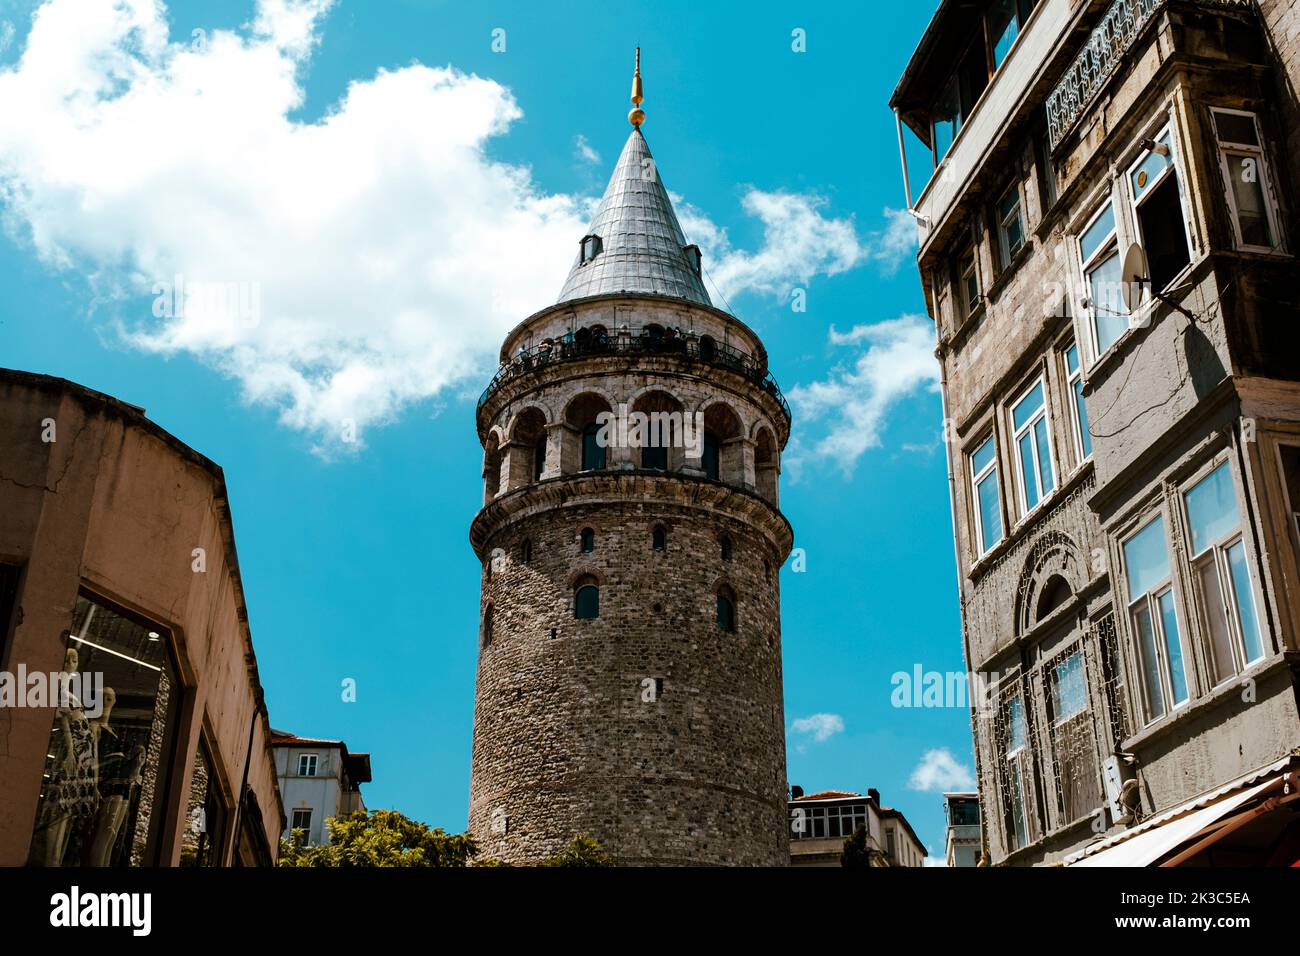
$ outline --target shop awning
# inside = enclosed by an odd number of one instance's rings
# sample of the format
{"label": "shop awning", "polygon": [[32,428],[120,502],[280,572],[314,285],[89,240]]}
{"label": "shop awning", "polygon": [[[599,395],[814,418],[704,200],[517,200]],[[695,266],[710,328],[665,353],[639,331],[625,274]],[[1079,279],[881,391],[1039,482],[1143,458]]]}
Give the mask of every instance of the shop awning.
{"label": "shop awning", "polygon": [[1289,757],[1201,797],[1155,816],[1136,827],[1070,855],[1062,862],[1067,866],[1132,867],[1149,866],[1184,843],[1212,833],[1216,825],[1238,809],[1271,790],[1280,788],[1285,772],[1293,758]]}

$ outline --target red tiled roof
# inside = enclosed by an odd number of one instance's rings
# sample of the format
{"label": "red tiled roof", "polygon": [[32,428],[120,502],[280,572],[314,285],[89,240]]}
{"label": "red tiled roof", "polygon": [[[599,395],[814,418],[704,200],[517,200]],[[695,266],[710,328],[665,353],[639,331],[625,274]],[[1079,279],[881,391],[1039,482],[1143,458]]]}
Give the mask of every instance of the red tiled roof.
{"label": "red tiled roof", "polygon": [[861,797],[862,794],[846,791],[828,790],[812,794],[808,794],[794,799],[799,800],[810,800],[839,799]]}

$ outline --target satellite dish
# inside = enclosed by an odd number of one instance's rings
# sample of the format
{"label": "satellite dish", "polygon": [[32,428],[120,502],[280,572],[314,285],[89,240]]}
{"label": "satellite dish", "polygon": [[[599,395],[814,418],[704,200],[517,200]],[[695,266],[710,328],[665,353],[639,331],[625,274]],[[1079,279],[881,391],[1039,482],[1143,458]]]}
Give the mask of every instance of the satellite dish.
{"label": "satellite dish", "polygon": [[1121,281],[1121,292],[1124,305],[1130,314],[1136,314],[1150,294],[1150,282],[1148,261],[1144,248],[1138,243],[1133,243],[1128,248],[1123,261]]}

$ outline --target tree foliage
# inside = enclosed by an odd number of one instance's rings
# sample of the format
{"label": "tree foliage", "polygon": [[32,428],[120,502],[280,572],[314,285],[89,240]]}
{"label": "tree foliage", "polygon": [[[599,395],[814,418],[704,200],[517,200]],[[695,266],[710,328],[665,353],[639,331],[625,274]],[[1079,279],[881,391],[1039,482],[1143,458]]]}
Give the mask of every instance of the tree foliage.
{"label": "tree foliage", "polygon": [[616,865],[611,857],[604,852],[598,841],[584,833],[578,836],[561,852],[543,861],[542,866],[549,867],[611,867]]}
{"label": "tree foliage", "polygon": [[870,846],[867,831],[865,824],[860,824],[854,831],[851,836],[845,839],[841,855],[841,867],[870,867],[889,866],[888,861],[880,851]]}
{"label": "tree foliage", "polygon": [[477,853],[475,842],[469,834],[449,835],[440,828],[432,828],[392,810],[376,810],[368,813],[361,811],[326,820],[331,842],[320,846],[305,846],[302,831],[294,831],[293,839],[282,839],[278,866],[290,867],[466,867]]}

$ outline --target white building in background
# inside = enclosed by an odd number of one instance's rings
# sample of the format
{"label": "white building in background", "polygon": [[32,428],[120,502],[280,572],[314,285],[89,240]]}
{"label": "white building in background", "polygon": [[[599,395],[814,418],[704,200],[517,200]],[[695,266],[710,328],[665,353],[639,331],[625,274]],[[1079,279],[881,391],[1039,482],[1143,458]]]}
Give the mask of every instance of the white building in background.
{"label": "white building in background", "polygon": [[866,826],[868,850],[875,851],[873,865],[923,867],[927,852],[903,814],[894,808],[881,806],[879,792],[871,787],[865,795],[844,791],[826,791],[805,795],[796,787],[789,802],[791,866],[840,866],[845,839],[851,836],[858,826]]}
{"label": "white building in background", "polygon": [[371,780],[370,754],[366,753],[350,753],[344,741],[305,738],[273,729],[272,736],[276,767],[287,821],[284,837],[289,838],[294,829],[305,831],[307,845],[318,845],[328,842],[327,819],[366,809],[360,787]]}
{"label": "white building in background", "polygon": [[977,867],[981,856],[981,840],[980,811],[978,794],[974,792],[944,792],[944,805],[947,822],[946,835],[946,866],[951,867]]}

